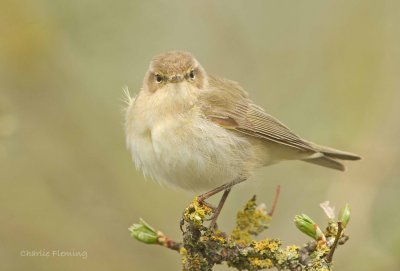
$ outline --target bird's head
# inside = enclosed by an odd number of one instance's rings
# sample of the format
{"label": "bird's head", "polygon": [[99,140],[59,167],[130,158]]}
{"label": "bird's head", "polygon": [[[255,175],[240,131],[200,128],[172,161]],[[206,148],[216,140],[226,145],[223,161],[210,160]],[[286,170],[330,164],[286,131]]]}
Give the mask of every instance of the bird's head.
{"label": "bird's head", "polygon": [[182,51],[172,51],[155,56],[152,60],[144,80],[144,87],[153,94],[160,91],[175,91],[179,89],[183,89],[189,91],[195,89],[203,89],[207,81],[207,74],[199,63],[190,53]]}

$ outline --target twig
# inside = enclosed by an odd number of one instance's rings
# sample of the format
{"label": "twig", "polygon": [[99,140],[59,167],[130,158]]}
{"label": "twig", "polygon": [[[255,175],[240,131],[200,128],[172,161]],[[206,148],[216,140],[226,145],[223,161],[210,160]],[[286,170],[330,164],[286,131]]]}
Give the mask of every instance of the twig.
{"label": "twig", "polygon": [[269,216],[273,216],[279,197],[280,193],[280,185],[277,185],[275,192],[275,195],[273,200],[271,209],[268,213]]}
{"label": "twig", "polygon": [[172,240],[163,234],[162,232],[158,231],[157,234],[157,240],[158,244],[175,251],[180,252],[180,250],[182,247],[183,246],[182,243],[176,242]]}
{"label": "twig", "polygon": [[[178,252],[182,258],[183,271],[211,271],[214,266],[223,263],[238,270],[244,270],[255,271],[276,268],[280,270],[303,271],[332,271],[332,258],[337,246],[345,243],[348,237],[342,234],[346,225],[342,221],[336,222],[330,219],[324,235],[334,239],[333,244],[328,245],[332,242],[320,243],[316,233],[310,235],[305,230],[312,231],[315,224],[310,218],[309,224],[305,223],[303,214],[303,220],[299,221],[295,219],[295,224],[302,222],[302,226],[298,229],[315,239],[302,246],[290,245],[283,248],[280,239],[270,238],[259,240],[254,238],[268,228],[268,224],[275,209],[281,189],[277,186],[271,210],[268,214],[257,205],[254,196],[237,215],[236,227],[230,235],[219,230],[213,230],[203,225],[207,217],[212,214],[212,209],[198,202],[197,197],[186,209],[183,216],[186,225],[182,243],[176,242],[170,239],[161,232],[156,230],[141,219],[139,224],[132,225],[130,229],[132,237],[144,243],[151,244],[157,244]],[[337,222],[337,231],[335,227]]]}
{"label": "twig", "polygon": [[337,222],[338,226],[338,229],[337,234],[335,238],[334,242],[330,250],[328,255],[327,256],[326,260],[329,264],[332,261],[333,255],[335,251],[338,244],[340,238],[343,231],[343,226],[341,221],[339,221]]}

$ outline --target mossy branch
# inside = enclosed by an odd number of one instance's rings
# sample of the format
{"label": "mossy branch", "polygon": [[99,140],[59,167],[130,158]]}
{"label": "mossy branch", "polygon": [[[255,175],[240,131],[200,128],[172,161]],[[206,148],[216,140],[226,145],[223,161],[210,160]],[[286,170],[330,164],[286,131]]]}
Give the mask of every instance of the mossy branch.
{"label": "mossy branch", "polygon": [[253,271],[274,268],[281,270],[296,270],[323,271],[332,270],[332,258],[337,245],[342,245],[349,239],[343,232],[349,220],[350,212],[347,204],[341,211],[337,220],[332,216],[333,208],[327,205],[322,206],[329,219],[325,232],[306,215],[296,216],[294,221],[298,229],[313,238],[313,240],[301,246],[292,245],[284,247],[279,239],[263,239],[259,241],[253,239],[266,229],[271,218],[264,204],[257,205],[255,195],[237,215],[236,226],[232,233],[228,234],[217,229],[209,229],[204,224],[207,218],[212,215],[212,210],[195,199],[185,210],[183,217],[185,224],[182,243],[173,241],[160,232],[155,230],[141,219],[140,224],[133,225],[130,229],[132,236],[145,243],[156,244],[178,251],[182,258],[183,271],[211,271],[214,265],[225,263],[229,266],[241,270],[248,270]]}

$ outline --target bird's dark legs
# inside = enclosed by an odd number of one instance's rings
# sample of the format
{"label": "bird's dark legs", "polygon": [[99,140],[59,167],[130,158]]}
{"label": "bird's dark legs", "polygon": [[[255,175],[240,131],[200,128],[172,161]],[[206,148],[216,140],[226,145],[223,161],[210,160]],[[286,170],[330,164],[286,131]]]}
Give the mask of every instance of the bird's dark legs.
{"label": "bird's dark legs", "polygon": [[199,202],[203,202],[210,197],[224,190],[226,190],[232,188],[233,186],[246,180],[246,178],[240,177],[242,178],[238,178],[233,181],[229,183],[224,184],[209,191],[197,197]]}
{"label": "bird's dark legs", "polygon": [[214,212],[213,216],[211,218],[211,222],[209,227],[212,229],[216,224],[216,222],[220,213],[229,194],[233,186],[246,180],[246,178],[240,177],[242,178],[238,178],[233,181],[229,183],[224,184],[214,189],[199,196],[198,197],[198,201],[203,204],[210,205],[204,201],[214,195],[222,191],[224,191],[224,192],[221,198],[217,207],[212,208]]}
{"label": "bird's dark legs", "polygon": [[214,215],[213,213],[212,219],[209,226],[210,229],[213,229],[216,224],[216,222],[220,213],[227,198],[231,190],[231,188],[229,188],[225,190],[222,196],[217,208],[214,211]]}

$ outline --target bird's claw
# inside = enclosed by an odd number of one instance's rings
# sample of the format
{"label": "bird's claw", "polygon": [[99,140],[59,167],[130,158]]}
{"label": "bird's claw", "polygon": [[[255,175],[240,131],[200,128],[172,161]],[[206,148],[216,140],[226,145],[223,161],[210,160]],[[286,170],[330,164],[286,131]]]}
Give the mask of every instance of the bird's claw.
{"label": "bird's claw", "polygon": [[[211,209],[211,210],[213,214],[209,218],[205,218],[204,221],[211,221],[213,220],[215,216],[214,214],[215,212],[218,208],[211,204],[205,201],[203,198],[199,197],[197,200],[199,203]],[[180,219],[179,225],[181,232],[184,232],[184,228],[183,228],[185,223],[184,214],[185,216],[185,211],[184,211],[181,218]],[[216,224],[214,227],[217,228]]]}
{"label": "bird's claw", "polygon": [[203,199],[199,197],[198,200],[199,203],[206,206],[207,207],[211,209],[214,214],[215,210],[218,210],[216,209],[218,208],[213,205],[207,202]]}

